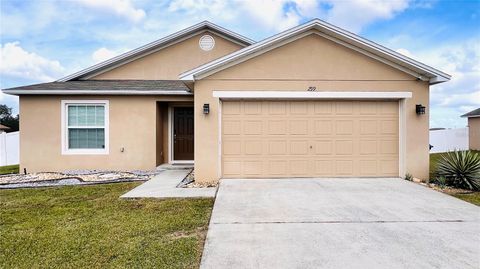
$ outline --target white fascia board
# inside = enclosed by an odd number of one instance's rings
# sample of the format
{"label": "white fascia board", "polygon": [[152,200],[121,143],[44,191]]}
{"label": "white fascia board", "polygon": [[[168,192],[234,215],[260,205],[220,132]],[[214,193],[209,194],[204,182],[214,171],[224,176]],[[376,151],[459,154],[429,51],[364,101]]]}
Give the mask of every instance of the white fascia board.
{"label": "white fascia board", "polygon": [[213,91],[213,97],[224,99],[404,99],[412,97],[412,92],[387,92],[365,91],[350,92],[338,91],[321,91],[317,92],[299,91]]}
{"label": "white fascia board", "polygon": [[178,91],[144,91],[122,90],[2,90],[4,94],[17,95],[194,95],[190,92]]}
{"label": "white fascia board", "polygon": [[436,76],[442,77],[447,80],[452,76],[432,67],[422,63],[410,58],[390,49],[364,38],[333,25],[317,19],[315,23],[322,28],[353,41],[361,45],[369,48],[405,63],[421,69],[421,70]]}
{"label": "white fascia board", "polygon": [[[65,82],[82,76],[92,72],[99,71],[104,68],[113,64],[121,62],[129,58],[139,54],[144,55],[157,46],[161,46],[159,49],[166,47],[162,46],[181,38],[186,35],[193,34],[205,27],[209,28],[217,32],[217,34],[231,41],[241,45],[246,46],[253,44],[255,41],[207,21],[204,21],[199,23],[152,42],[145,45],[129,51],[117,56],[67,76],[56,81]],[[233,38],[229,38],[230,35]]]}
{"label": "white fascia board", "polygon": [[357,47],[373,54],[378,54],[378,57],[384,56],[386,60],[390,61],[398,66],[400,62],[405,68],[413,71],[417,69],[416,73],[426,73],[428,78],[424,78],[419,74],[417,77],[423,80],[438,79],[437,82],[431,80],[431,84],[443,82],[449,80],[451,76],[445,73],[431,67],[409,58],[387,48],[342,29],[317,19],[285,31],[278,34],[220,58],[191,70],[183,73],[179,76],[181,80],[201,79],[206,74],[210,75],[214,73],[218,70],[222,70],[224,66],[241,58],[252,56],[256,52],[262,50],[268,51],[268,46],[273,46],[277,43],[308,30],[315,29],[321,32],[327,33],[338,39],[353,45]]}

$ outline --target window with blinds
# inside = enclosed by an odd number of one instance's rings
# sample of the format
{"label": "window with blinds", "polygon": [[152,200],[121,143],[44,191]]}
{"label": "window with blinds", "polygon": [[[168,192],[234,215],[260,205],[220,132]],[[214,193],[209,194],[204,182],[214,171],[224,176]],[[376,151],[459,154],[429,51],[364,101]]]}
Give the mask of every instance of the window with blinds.
{"label": "window with blinds", "polygon": [[65,103],[64,110],[65,135],[64,146],[66,153],[76,153],[80,154],[85,153],[106,153],[107,146],[108,120],[107,103],[93,103],[86,101],[83,103]]}
{"label": "window with blinds", "polygon": [[104,105],[67,105],[68,122],[67,126],[68,130],[68,149],[96,149],[105,148],[105,109]]}

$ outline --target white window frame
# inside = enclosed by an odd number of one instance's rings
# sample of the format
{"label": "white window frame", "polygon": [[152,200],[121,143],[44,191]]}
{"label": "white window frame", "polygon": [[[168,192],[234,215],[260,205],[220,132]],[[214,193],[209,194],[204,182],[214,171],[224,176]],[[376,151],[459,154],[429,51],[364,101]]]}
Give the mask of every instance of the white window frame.
{"label": "white window frame", "polygon": [[[109,155],[109,100],[62,100],[61,103],[61,155]],[[105,123],[104,127],[105,141],[105,147],[101,149],[68,149],[68,125],[67,121],[68,117],[67,113],[68,113],[67,107],[70,105],[103,105],[105,108]]]}

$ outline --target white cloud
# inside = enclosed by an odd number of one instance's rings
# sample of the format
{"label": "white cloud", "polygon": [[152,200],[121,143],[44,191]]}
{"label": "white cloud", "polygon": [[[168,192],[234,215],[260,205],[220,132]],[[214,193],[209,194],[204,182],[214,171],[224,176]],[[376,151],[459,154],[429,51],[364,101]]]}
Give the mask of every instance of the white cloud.
{"label": "white cloud", "polygon": [[168,12],[185,12],[188,14],[203,14],[204,17],[211,17],[223,20],[230,20],[234,18],[251,21],[260,26],[269,30],[280,31],[298,25],[301,21],[319,17],[334,24],[354,32],[359,32],[362,28],[375,21],[381,19],[391,19],[397,14],[403,11],[409,7],[410,0],[383,1],[381,0],[358,0],[346,1],[324,0],[236,0],[232,1],[210,0],[202,0],[198,1],[190,0],[173,0],[169,5]]}
{"label": "white cloud", "polygon": [[242,13],[254,20],[257,24],[270,30],[280,31],[298,25],[301,19],[301,15],[297,10],[286,8],[286,5],[291,1],[273,0],[262,0],[254,1],[256,0],[245,1],[239,0],[238,7],[241,12]]}
{"label": "white cloud", "polygon": [[402,48],[398,49],[395,51],[403,55],[411,58],[414,57],[410,51],[406,49]]}
{"label": "white cloud", "polygon": [[425,51],[420,51],[414,54],[405,49],[399,49],[398,52],[404,53],[408,56],[421,61],[452,75],[452,79],[448,82],[442,83],[437,85],[431,86],[430,98],[431,114],[431,125],[435,127],[464,127],[465,120],[460,118],[461,114],[480,107],[480,40],[474,39],[457,43],[453,45],[446,45],[435,48],[431,48]]}
{"label": "white cloud", "polygon": [[92,57],[93,61],[96,63],[98,63],[112,58],[120,54],[120,52],[112,50],[110,50],[104,47],[100,48],[93,52]]}
{"label": "white cloud", "polygon": [[63,66],[57,61],[48,59],[34,53],[26,51],[21,47],[19,42],[13,42],[0,45],[0,74],[3,75],[44,82],[54,80],[64,74],[65,70]]}
{"label": "white cloud", "polygon": [[80,3],[88,7],[109,12],[126,18],[134,22],[138,22],[142,20],[146,15],[145,11],[139,8],[135,8],[130,0],[76,0]]}
{"label": "white cloud", "polygon": [[357,33],[362,30],[362,28],[378,20],[392,19],[397,14],[409,8],[410,0],[397,0],[393,1],[371,0],[334,1],[330,0],[328,1],[321,1],[330,5],[331,9],[327,11],[326,20],[331,23]]}
{"label": "white cloud", "polygon": [[[232,1],[212,0],[202,0],[198,1],[190,0],[173,0],[169,5],[168,12],[184,12],[190,15],[214,18],[217,20],[229,21],[235,19],[241,19],[248,23],[252,19],[256,24],[269,30],[279,31],[297,25],[301,19],[300,15],[297,11],[290,9],[285,9],[287,3],[293,3],[296,1],[278,0],[236,0]],[[303,0],[297,2],[313,2],[310,0]]]}

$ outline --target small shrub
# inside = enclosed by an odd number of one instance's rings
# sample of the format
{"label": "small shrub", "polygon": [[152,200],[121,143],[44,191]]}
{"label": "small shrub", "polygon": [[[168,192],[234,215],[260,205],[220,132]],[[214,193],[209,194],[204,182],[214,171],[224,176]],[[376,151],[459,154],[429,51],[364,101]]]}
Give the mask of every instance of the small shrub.
{"label": "small shrub", "polygon": [[448,185],[448,181],[445,176],[440,176],[436,178],[434,183],[438,185],[441,189],[443,189]]}
{"label": "small shrub", "polygon": [[437,166],[437,175],[440,177],[445,177],[446,183],[454,187],[473,190],[480,190],[480,155],[471,151],[454,151],[442,154]]}
{"label": "small shrub", "polygon": [[406,174],[404,179],[408,181],[413,181],[413,176],[409,173]]}

